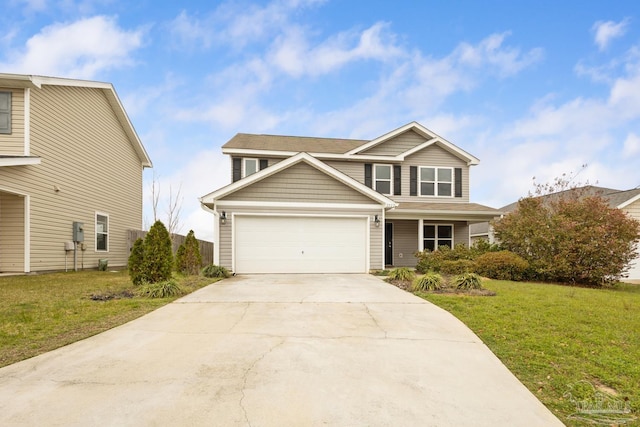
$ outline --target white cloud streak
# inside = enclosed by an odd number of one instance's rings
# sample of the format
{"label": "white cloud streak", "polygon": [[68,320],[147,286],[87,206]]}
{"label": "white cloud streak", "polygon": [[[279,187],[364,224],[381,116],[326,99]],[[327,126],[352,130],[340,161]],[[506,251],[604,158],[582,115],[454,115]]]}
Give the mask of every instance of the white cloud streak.
{"label": "white cloud streak", "polygon": [[594,34],[594,42],[598,47],[601,52],[607,49],[607,48],[614,39],[622,37],[627,32],[627,28],[630,20],[626,18],[619,22],[609,21],[598,21],[592,25],[592,31]]}

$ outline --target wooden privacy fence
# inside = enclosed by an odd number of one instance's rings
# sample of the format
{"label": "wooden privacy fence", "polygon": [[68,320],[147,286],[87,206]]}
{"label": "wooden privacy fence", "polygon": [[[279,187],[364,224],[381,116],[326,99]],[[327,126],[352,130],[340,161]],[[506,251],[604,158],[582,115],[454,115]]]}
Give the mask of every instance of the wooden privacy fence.
{"label": "wooden privacy fence", "polygon": [[[205,266],[213,263],[213,242],[198,240],[199,248],[202,260],[202,265]],[[144,239],[148,231],[138,230],[128,230],[127,241],[128,249],[130,253],[134,243],[138,238]],[[179,247],[185,240],[186,236],[176,234],[172,234],[172,249],[174,254],[176,253]]]}

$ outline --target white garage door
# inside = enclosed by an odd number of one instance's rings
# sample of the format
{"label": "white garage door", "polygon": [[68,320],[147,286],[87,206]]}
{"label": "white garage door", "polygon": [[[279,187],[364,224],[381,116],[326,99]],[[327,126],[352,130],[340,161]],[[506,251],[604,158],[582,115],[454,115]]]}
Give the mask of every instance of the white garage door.
{"label": "white garage door", "polygon": [[366,273],[367,233],[368,217],[298,217],[276,216],[251,216],[237,215],[234,219],[235,272],[240,274],[257,273]]}

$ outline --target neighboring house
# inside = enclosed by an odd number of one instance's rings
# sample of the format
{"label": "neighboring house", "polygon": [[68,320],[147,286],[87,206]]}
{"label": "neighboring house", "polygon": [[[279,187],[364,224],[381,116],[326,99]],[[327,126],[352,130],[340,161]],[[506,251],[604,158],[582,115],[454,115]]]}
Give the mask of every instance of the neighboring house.
{"label": "neighboring house", "polygon": [[[631,217],[640,220],[640,188],[628,190],[620,190],[602,187],[592,186],[586,186],[547,195],[542,197],[560,197],[568,192],[577,191],[584,196],[599,196],[606,200],[611,208],[617,208],[621,210]],[[473,225],[472,236],[476,236],[488,239],[493,242],[493,237],[492,230],[488,222]],[[630,265],[630,269],[628,272],[628,278],[634,280],[640,280],[640,254]],[[513,212],[518,207],[518,202],[514,202],[499,209],[505,213]]]}
{"label": "neighboring house", "polygon": [[232,183],[200,198],[203,207],[214,214],[214,262],[239,273],[311,273],[334,272],[362,273],[388,266],[416,266],[415,252],[440,246],[470,243],[469,224],[486,222],[500,214],[496,209],[469,202],[469,168],[479,163],[478,159],[417,123],[413,122],[370,141],[345,139],[239,134],[222,146],[223,153],[231,155]]}
{"label": "neighboring house", "polygon": [[77,267],[96,268],[100,259],[108,259],[109,266],[125,266],[128,258],[127,230],[142,228],[142,172],[145,167],[151,167],[151,162],[112,85],[107,83],[25,75],[0,74],[0,273],[33,272],[73,268],[73,238],[73,223],[82,223],[84,242],[77,244]]}

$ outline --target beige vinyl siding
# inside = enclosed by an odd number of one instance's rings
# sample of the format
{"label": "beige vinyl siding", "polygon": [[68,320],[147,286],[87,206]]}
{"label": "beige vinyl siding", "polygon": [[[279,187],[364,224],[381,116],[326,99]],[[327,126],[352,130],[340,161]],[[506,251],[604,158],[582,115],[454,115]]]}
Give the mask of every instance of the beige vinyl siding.
{"label": "beige vinyl siding", "polygon": [[0,273],[13,272],[24,272],[24,198],[16,195],[0,192]]}
{"label": "beige vinyl siding", "polygon": [[224,198],[222,200],[245,201],[309,202],[346,203],[375,203],[369,197],[362,194],[309,165],[302,162],[285,169],[273,175],[263,179]]}
{"label": "beige vinyl siding", "polygon": [[409,130],[389,140],[383,142],[367,150],[358,154],[371,155],[395,156],[403,153],[429,140],[412,130]]}
{"label": "beige vinyl siding", "polygon": [[0,134],[0,155],[22,156],[25,152],[24,144],[25,134],[25,122],[24,89],[7,89],[0,87],[0,92],[12,92],[11,111],[11,134]]}
{"label": "beige vinyl siding", "polygon": [[[78,253],[78,267],[95,268],[101,258],[109,258],[109,266],[125,266],[128,258],[126,230],[142,228],[142,166],[140,160],[110,106],[102,90],[82,87],[45,86],[31,91],[31,154],[42,157],[42,163],[38,165],[0,168],[0,180],[6,188],[31,195],[31,271],[63,269],[65,260],[64,242],[72,239],[72,222],[84,222],[85,250]],[[95,252],[95,211],[109,214],[109,252]]]}
{"label": "beige vinyl siding", "polygon": [[419,220],[390,220],[393,225],[393,267],[415,267],[417,262],[414,255],[419,249],[419,232],[418,228],[419,224]]}
{"label": "beige vinyl siding", "polygon": [[460,244],[464,244],[465,246],[469,246],[470,242],[469,233],[469,227],[466,222],[454,222],[454,245]]}
{"label": "beige vinyl siding", "polygon": [[630,216],[636,219],[640,220],[640,200],[638,200],[621,209]]}
{"label": "beige vinyl siding", "polygon": [[299,215],[307,215],[311,216],[316,215],[368,215],[370,218],[370,237],[369,260],[371,269],[379,269],[383,268],[383,254],[382,249],[383,225],[376,227],[373,219],[376,214],[382,217],[382,209],[378,210],[350,210],[346,205],[344,209],[324,209],[320,206],[316,207],[300,208],[293,209],[279,208],[242,207],[224,206],[227,217],[225,225],[220,224],[219,237],[219,263],[223,266],[231,270],[233,253],[232,242],[233,218],[233,213],[253,213]]}
{"label": "beige vinyl siding", "polygon": [[364,185],[364,162],[359,162],[337,161],[332,160],[325,162],[327,165],[341,172],[354,179]]}

